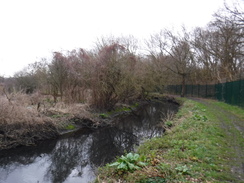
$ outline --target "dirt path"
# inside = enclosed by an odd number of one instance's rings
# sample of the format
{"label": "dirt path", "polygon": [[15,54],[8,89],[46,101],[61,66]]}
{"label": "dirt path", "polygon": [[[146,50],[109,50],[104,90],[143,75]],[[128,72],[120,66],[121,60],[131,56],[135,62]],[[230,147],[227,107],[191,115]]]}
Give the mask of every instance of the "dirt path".
{"label": "dirt path", "polygon": [[194,99],[196,98],[192,99],[203,104],[209,107],[214,114],[215,114],[219,121],[221,125],[221,126],[225,131],[228,136],[228,139],[231,145],[232,152],[229,153],[233,153],[233,158],[230,160],[231,170],[234,176],[238,181],[239,182],[244,182],[244,146],[243,142],[244,136],[244,121],[234,114],[215,104],[211,101],[203,99]]}

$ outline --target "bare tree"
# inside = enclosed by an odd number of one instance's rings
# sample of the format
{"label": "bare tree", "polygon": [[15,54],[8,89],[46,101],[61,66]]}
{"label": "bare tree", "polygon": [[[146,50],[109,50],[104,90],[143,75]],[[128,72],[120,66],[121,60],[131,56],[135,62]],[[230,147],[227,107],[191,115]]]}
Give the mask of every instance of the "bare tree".
{"label": "bare tree", "polygon": [[213,81],[220,81],[221,79],[220,69],[219,64],[219,60],[217,59],[212,55],[214,55],[213,48],[218,48],[218,46],[215,42],[215,38],[211,31],[209,30],[205,30],[202,28],[196,28],[194,31],[194,39],[192,42],[193,48],[194,46],[194,51],[196,59],[196,65],[198,69],[198,76],[200,75],[202,77],[198,77],[197,81],[199,83],[207,83]]}
{"label": "bare tree", "polygon": [[[235,25],[236,24],[239,26],[243,27],[244,25],[244,13],[241,7],[241,2],[242,1],[236,1],[236,3],[234,3],[232,7],[225,2],[225,10],[223,10],[226,14],[227,12],[227,16],[231,16],[232,17],[232,21],[235,21]],[[242,4],[243,7],[244,5],[244,4]]]}
{"label": "bare tree", "polygon": [[15,73],[14,77],[16,82],[16,85],[15,85],[19,91],[22,91],[28,94],[29,94],[33,93],[36,88],[37,88],[38,84],[35,78],[35,74],[33,72],[29,71],[27,67],[22,70],[16,73]]}
{"label": "bare tree", "polygon": [[192,73],[195,66],[194,57],[190,43],[190,35],[183,29],[182,35],[176,34],[168,30],[161,31],[160,34],[155,35],[151,37],[151,41],[150,39],[151,44],[149,44],[149,49],[152,56],[153,57],[162,61],[164,66],[173,73],[181,77],[181,83],[182,87],[181,96],[184,97],[185,93],[186,78]]}
{"label": "bare tree", "polygon": [[[93,102],[97,107],[105,109],[112,109],[117,102],[122,100],[134,94],[133,91],[134,86],[130,84],[133,79],[133,68],[136,61],[134,57],[126,50],[124,46],[118,43],[114,43],[110,45],[105,45],[99,49],[95,56],[95,68],[92,78],[93,78],[91,84],[93,96]],[[127,91],[130,90],[130,92]]]}
{"label": "bare tree", "polygon": [[53,54],[53,58],[52,62],[49,66],[49,75],[48,79],[49,83],[51,86],[51,92],[54,98],[55,103],[56,102],[58,96],[62,96],[61,97],[62,100],[64,90],[64,86],[67,78],[67,71],[66,62],[66,58],[62,53],[58,52],[54,52]]}
{"label": "bare tree", "polygon": [[212,78],[216,79],[220,82],[224,79],[230,81],[232,81],[239,77],[239,75],[243,72],[244,54],[244,27],[238,22],[241,22],[241,19],[236,20],[236,15],[227,16],[225,13],[227,11],[215,13],[214,17],[215,19],[204,29],[199,28],[195,30],[195,39],[193,43],[199,63],[201,63],[203,67],[207,69],[211,75]]}

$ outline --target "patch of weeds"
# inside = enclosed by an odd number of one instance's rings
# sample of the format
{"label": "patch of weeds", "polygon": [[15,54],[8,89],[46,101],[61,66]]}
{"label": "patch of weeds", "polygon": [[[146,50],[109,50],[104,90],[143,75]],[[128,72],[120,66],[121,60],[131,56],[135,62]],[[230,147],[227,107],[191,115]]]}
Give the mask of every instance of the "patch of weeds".
{"label": "patch of weeds", "polygon": [[105,118],[109,118],[111,115],[122,112],[129,112],[138,107],[139,105],[140,104],[136,103],[130,106],[125,106],[119,107],[114,110],[104,113],[99,114],[100,117]]}
{"label": "patch of weeds", "polygon": [[146,163],[142,161],[145,159],[138,154],[129,153],[125,156],[123,155],[115,162],[108,165],[111,167],[116,167],[117,170],[123,172],[134,172],[132,171],[137,170],[144,166],[146,166]]}
{"label": "patch of weeds", "polygon": [[190,169],[185,165],[179,165],[174,169],[180,174],[185,175],[189,175],[190,174],[189,171]]}
{"label": "patch of weeds", "polygon": [[71,124],[70,124],[66,126],[65,129],[70,130],[76,129],[75,128],[75,126]]}
{"label": "patch of weeds", "polygon": [[99,117],[103,118],[104,119],[109,117],[109,115],[105,113],[101,113],[100,115],[99,113]]}
{"label": "patch of weeds", "polygon": [[208,120],[208,119],[205,115],[195,114],[193,116],[194,121],[195,120],[200,121],[204,121],[204,122]]}
{"label": "patch of weeds", "polygon": [[131,111],[131,108],[129,107],[123,107],[118,111],[121,112],[126,112]]}
{"label": "patch of weeds", "polygon": [[135,103],[135,104],[131,106],[133,107],[138,107],[139,105],[139,103]]}
{"label": "patch of weeds", "polygon": [[51,116],[53,118],[61,118],[63,116],[60,114],[56,114]]}
{"label": "patch of weeds", "polygon": [[114,110],[116,111],[112,111],[112,113],[121,112],[128,112],[132,110],[133,106],[127,106],[129,107],[126,106],[122,106],[124,107],[120,107],[116,109]]}
{"label": "patch of weeds", "polygon": [[173,122],[171,121],[166,121],[165,124],[166,129],[167,128],[171,128],[173,126]]}

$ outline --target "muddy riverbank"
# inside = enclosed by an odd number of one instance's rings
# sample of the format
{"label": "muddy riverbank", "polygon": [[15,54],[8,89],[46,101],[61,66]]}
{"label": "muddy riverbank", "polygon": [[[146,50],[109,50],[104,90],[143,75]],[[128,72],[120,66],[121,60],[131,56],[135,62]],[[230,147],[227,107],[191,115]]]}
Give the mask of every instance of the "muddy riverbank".
{"label": "muddy riverbank", "polygon": [[139,101],[136,106],[130,107],[123,107],[122,110],[118,110],[113,112],[105,113],[97,113],[90,116],[93,116],[88,118],[81,116],[76,116],[64,114],[51,112],[44,116],[39,116],[38,119],[32,120],[36,122],[29,121],[25,122],[4,123],[0,123],[0,151],[5,149],[9,149],[14,148],[20,146],[29,146],[34,145],[38,142],[43,140],[54,139],[59,137],[68,133],[72,133],[82,128],[86,128],[94,130],[104,127],[113,125],[117,121],[125,116],[132,114],[136,116],[141,109],[146,105],[151,102],[155,101],[160,102],[167,102],[172,103],[178,105],[177,101],[171,97],[162,97],[164,98],[152,97],[154,98],[149,100],[143,101]]}

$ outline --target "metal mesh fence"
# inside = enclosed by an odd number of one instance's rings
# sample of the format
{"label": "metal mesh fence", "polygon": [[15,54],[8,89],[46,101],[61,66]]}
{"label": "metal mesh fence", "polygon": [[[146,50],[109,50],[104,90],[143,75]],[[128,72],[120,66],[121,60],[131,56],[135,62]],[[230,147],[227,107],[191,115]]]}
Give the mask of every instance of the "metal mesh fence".
{"label": "metal mesh fence", "polygon": [[[222,83],[217,84],[213,85],[186,85],[185,92],[185,96],[188,97],[212,98],[234,105],[241,106],[239,107],[244,107],[244,80],[237,80],[237,81]],[[180,85],[169,85],[165,87],[165,92],[169,94],[180,95],[181,93],[182,86]]]}
{"label": "metal mesh fence", "polygon": [[[215,98],[215,85],[186,85],[185,88],[185,96],[190,97],[194,97],[211,98]],[[177,95],[180,95],[181,93],[182,86],[180,85],[168,85],[165,89],[166,93]]]}
{"label": "metal mesh fence", "polygon": [[236,81],[230,82],[218,84],[216,86],[216,99],[220,100],[233,105],[237,105],[243,107],[244,107],[244,80],[240,80]]}

